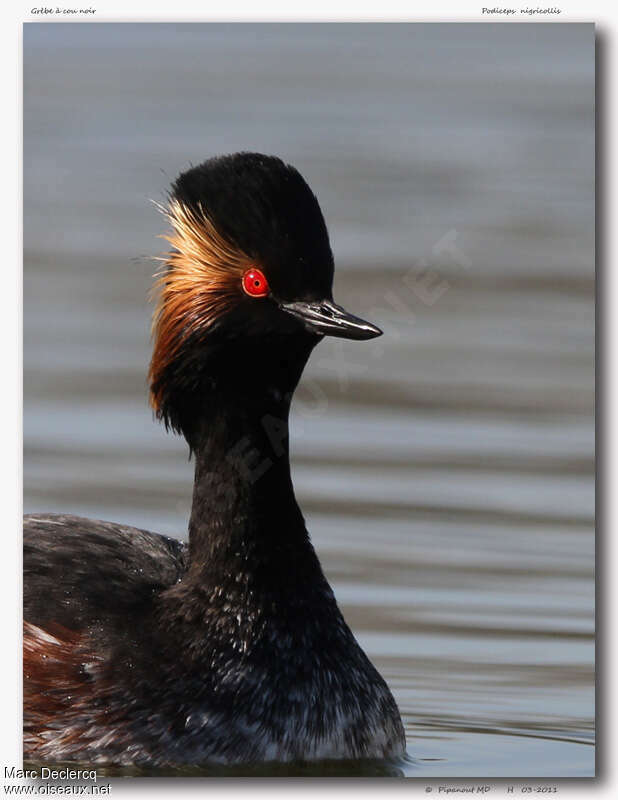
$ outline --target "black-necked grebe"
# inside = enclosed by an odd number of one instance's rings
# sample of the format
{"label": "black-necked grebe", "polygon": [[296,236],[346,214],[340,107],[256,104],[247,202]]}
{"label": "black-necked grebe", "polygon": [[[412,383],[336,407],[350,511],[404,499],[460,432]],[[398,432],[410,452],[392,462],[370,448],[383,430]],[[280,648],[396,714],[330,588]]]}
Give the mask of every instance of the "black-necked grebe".
{"label": "black-necked grebe", "polygon": [[394,757],[404,753],[404,733],[397,706],[387,686],[359,646],[343,618],[311,544],[291,483],[288,442],[288,420],[291,398],[310,353],[324,335],[369,340],[382,332],[332,302],[333,260],[326,227],[318,202],[299,172],[277,158],[243,152],[210,160],[182,174],[174,184],[166,212],[173,229],[166,266],[158,281],[159,299],[153,322],[154,349],[149,373],[152,404],[159,419],[185,437],[196,461],[188,546],[160,535],[120,525],[65,515],[39,514],[26,516],[24,537],[24,747],[28,759],[158,765]]}

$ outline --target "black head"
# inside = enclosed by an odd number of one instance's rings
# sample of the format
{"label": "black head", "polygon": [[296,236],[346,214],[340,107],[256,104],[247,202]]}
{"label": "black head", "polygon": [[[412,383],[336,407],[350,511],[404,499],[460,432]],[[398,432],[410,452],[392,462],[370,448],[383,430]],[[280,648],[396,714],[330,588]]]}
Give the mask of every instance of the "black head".
{"label": "black head", "polygon": [[331,297],[334,267],[327,229],[317,199],[298,171],[278,158],[254,153],[240,153],[212,159],[180,175],[173,185],[173,197],[199,217],[204,211],[220,235],[245,253],[256,266],[260,266],[267,276],[271,291],[279,300],[319,299]]}
{"label": "black head", "polygon": [[[167,238],[173,248],[157,284],[160,294],[153,325],[155,343],[150,372],[152,402],[157,414],[179,431],[186,427],[177,412],[182,405],[182,417],[195,410],[196,394],[204,393],[213,382],[230,382],[237,388],[275,382],[282,390],[293,391],[311,349],[324,334],[356,339],[370,339],[382,333],[375,326],[347,313],[331,299],[334,267],[327,229],[316,197],[298,171],[277,158],[253,153],[241,153],[212,159],[181,174],[172,187],[167,215],[175,232]],[[257,367],[255,353],[261,354]]]}

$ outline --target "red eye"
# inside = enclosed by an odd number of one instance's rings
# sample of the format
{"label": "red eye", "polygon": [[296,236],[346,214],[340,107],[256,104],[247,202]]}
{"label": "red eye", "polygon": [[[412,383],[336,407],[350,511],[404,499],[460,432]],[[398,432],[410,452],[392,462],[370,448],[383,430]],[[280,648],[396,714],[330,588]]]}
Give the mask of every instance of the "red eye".
{"label": "red eye", "polygon": [[245,293],[253,297],[264,297],[268,295],[269,291],[268,283],[263,273],[258,268],[253,268],[246,271],[242,278],[242,286]]}

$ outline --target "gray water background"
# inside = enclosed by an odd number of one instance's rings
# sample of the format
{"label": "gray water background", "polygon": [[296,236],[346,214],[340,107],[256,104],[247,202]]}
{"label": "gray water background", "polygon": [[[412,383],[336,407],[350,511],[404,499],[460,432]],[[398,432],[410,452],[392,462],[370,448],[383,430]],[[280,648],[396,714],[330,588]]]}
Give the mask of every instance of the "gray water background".
{"label": "gray water background", "polygon": [[154,207],[178,172],[214,154],[246,149],[278,154],[298,167],[316,192],[328,223],[337,266],[335,298],[383,327],[386,335],[372,343],[325,341],[316,349],[299,390],[291,430],[295,486],[316,547],[350,626],[395,693],[407,730],[409,760],[394,771],[409,776],[589,776],[594,770],[594,36],[592,25],[550,24],[217,25],[213,24],[26,24],[24,32],[24,511],[66,511],[185,536],[193,477],[185,445],[153,422],[146,395],[150,308],[146,299],[166,225]]}

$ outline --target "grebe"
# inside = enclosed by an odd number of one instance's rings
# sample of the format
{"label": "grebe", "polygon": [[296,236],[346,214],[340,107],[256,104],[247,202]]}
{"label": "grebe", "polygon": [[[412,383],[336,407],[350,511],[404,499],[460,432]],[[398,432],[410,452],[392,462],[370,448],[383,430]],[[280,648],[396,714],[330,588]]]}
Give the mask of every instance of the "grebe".
{"label": "grebe", "polygon": [[165,765],[397,757],[405,752],[404,730],[394,698],[345,623],[309,538],[290,478],[288,419],[292,395],[313,347],[326,335],[361,340],[378,336],[382,331],[332,302],[333,264],[327,229],[317,199],[297,170],[271,155],[241,153],[212,159],[181,174],[174,183],[165,212],[173,229],[165,268],[157,283],[159,298],[153,321],[154,346],[149,375],[151,403],[158,419],[185,438],[196,461],[188,546],[165,536],[117,524],[53,513],[27,515],[24,530],[24,751],[29,759],[117,764]]}

